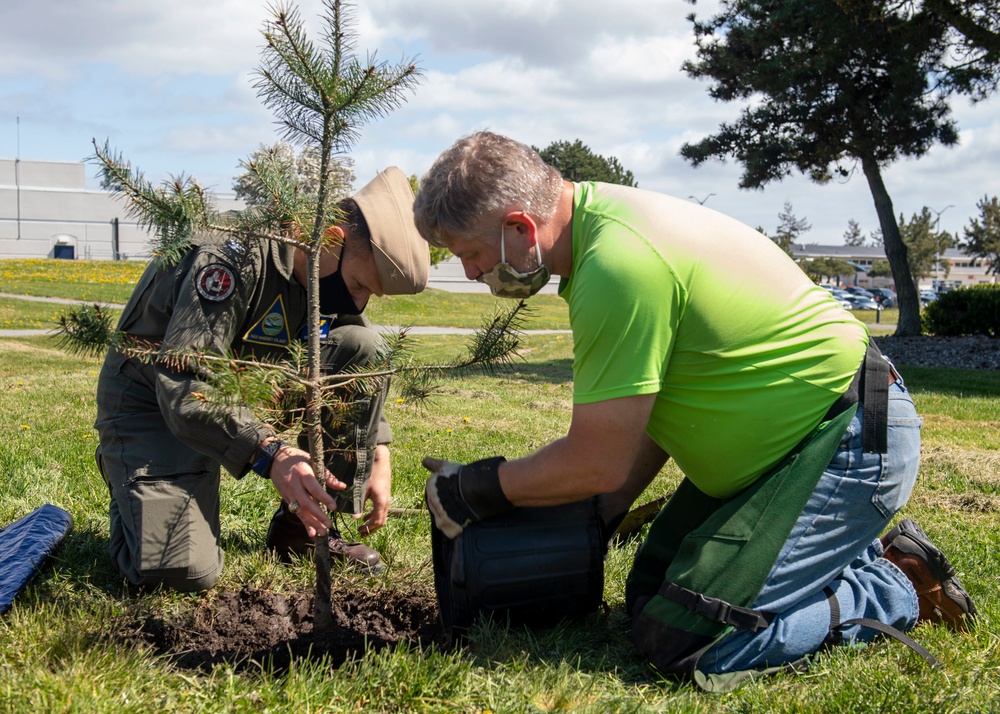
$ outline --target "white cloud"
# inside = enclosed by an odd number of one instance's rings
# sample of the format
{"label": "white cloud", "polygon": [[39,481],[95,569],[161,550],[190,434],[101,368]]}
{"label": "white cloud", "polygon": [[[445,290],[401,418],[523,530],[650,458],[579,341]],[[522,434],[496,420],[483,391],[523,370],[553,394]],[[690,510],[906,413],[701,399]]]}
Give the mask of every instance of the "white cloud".
{"label": "white cloud", "polygon": [[[706,17],[717,9],[715,0],[700,0],[694,8],[684,0],[496,0],[488,4],[463,0],[363,0],[356,5],[359,55],[377,48],[379,59],[394,62],[415,55],[426,76],[405,105],[364,129],[353,156],[360,183],[390,163],[421,175],[441,151],[461,136],[486,127],[536,146],[578,138],[599,154],[616,156],[644,188],[707,199],[706,205],[772,230],[785,201],[814,225],[808,240],[839,243],[849,218],[857,219],[866,233],[877,226],[870,192],[860,172],[847,183],[817,186],[798,174],[754,193],[737,189],[740,165],[713,161],[695,169],[678,155],[681,144],[702,139],[739,114],[739,105],[715,103],[706,96],[708,84],[690,79],[679,68],[694,52],[688,13]],[[91,153],[90,138],[106,139],[155,179],[183,170],[227,191],[239,159],[278,136],[272,115],[260,105],[251,86],[251,73],[259,61],[260,29],[268,14],[265,0],[175,0],[169,3],[122,0],[37,0],[0,4],[0,155],[15,155],[14,114],[20,115],[20,148],[24,157],[76,160]],[[952,229],[966,222],[984,193],[996,195],[995,167],[1000,161],[1000,114],[996,100],[973,106],[959,99],[952,106],[963,136],[957,148],[936,147],[919,161],[899,161],[884,171],[896,213],[913,214],[926,204],[936,210],[953,203],[941,220]],[[320,0],[297,3],[309,34],[318,41]]]}

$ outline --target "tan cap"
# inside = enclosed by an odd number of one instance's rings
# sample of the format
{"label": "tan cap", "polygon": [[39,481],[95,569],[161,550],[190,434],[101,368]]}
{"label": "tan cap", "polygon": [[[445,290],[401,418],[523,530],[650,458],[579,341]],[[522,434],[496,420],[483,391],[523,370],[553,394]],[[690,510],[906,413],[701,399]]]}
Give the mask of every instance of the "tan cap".
{"label": "tan cap", "polygon": [[416,229],[413,216],[414,195],[408,180],[398,167],[388,167],[353,196],[368,225],[375,260],[383,293],[389,295],[419,293],[426,287],[430,263],[429,248]]}

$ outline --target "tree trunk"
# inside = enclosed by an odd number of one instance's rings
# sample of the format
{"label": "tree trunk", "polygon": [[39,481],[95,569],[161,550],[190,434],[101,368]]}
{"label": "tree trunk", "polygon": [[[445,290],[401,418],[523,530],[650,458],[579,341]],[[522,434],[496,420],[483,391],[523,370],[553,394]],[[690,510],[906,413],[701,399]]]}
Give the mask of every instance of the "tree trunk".
{"label": "tree trunk", "polygon": [[[320,327],[321,320],[320,303],[320,259],[324,249],[329,184],[329,166],[334,134],[334,124],[329,113],[324,116],[323,133],[320,149],[320,170],[317,200],[317,210],[310,240],[308,288],[309,311],[308,324],[308,365],[310,382],[307,391],[307,410],[306,421],[312,466],[321,488],[325,489],[326,460],[324,452],[322,414],[324,396],[321,386],[322,373]],[[315,551],[316,582],[314,604],[314,630],[321,631],[332,626],[331,558],[329,550],[329,533],[314,537]],[[335,23],[339,28],[340,3],[334,3],[333,10],[337,19]],[[344,259],[342,250],[340,260]]]}
{"label": "tree trunk", "polygon": [[[321,250],[314,245],[310,253],[308,262],[310,287],[308,294],[309,302],[308,367],[310,383],[307,387],[306,414],[305,421],[312,467],[323,488],[325,488],[324,477],[326,470],[323,444],[322,411],[323,399],[318,380],[322,377],[320,333],[318,328],[320,321],[319,294],[319,266]],[[329,535],[317,535],[314,539],[314,555],[316,571],[316,585],[314,603],[314,630],[321,631],[332,626],[331,559],[329,549]]]}
{"label": "tree trunk", "polygon": [[908,263],[907,248],[901,237],[891,200],[882,178],[879,166],[874,159],[864,158],[861,163],[870,187],[883,236],[884,250],[892,272],[896,287],[899,309],[899,315],[895,334],[899,336],[921,335],[921,324],[919,294]]}

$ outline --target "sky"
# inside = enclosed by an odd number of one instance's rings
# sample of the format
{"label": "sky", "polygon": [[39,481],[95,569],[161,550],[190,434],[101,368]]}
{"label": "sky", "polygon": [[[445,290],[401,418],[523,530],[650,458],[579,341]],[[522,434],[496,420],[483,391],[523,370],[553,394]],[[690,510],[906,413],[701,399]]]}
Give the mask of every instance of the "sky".
{"label": "sky", "polygon": [[[681,146],[714,133],[722,122],[735,120],[741,107],[709,99],[707,83],[689,78],[680,66],[695,55],[689,13],[710,17],[715,0],[701,0],[695,7],[685,0],[405,0],[363,0],[353,7],[357,55],[391,63],[414,61],[423,73],[420,83],[398,110],[364,127],[351,152],[358,188],[389,164],[419,176],[458,138],[485,128],[538,147],[579,139],[597,154],[615,157],[634,174],[640,187],[691,199],[773,234],[786,203],[811,226],[802,242],[840,246],[852,218],[866,235],[879,227],[871,195],[860,167],[849,179],[819,186],[798,173],[754,192],[738,188],[740,165],[713,160],[695,169],[678,154]],[[94,154],[92,141],[107,142],[155,183],[180,175],[191,176],[218,193],[230,193],[241,159],[281,138],[275,119],[259,100],[253,85],[263,40],[260,32],[272,6],[256,0],[36,0],[0,4],[0,157],[78,162]],[[883,175],[897,214],[910,218],[927,206],[940,220],[941,229],[957,233],[978,215],[977,201],[1000,194],[1000,97],[976,105],[956,97],[951,104],[961,135],[958,147],[937,146],[919,160],[901,160],[886,169]],[[295,4],[312,39],[321,39],[321,0],[302,0]],[[96,166],[87,168],[88,187],[97,189]]]}

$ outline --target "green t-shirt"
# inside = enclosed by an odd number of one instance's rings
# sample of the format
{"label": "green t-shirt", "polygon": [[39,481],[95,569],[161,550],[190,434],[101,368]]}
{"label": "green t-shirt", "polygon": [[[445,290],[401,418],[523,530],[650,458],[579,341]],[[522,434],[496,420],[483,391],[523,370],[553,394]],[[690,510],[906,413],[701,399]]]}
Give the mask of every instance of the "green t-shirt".
{"label": "green t-shirt", "polygon": [[695,203],[647,191],[599,183],[575,184],[572,275],[560,283],[559,294],[567,301],[574,341],[574,403],[583,404],[642,394],[658,395],[646,430],[699,489],[714,497],[728,497],[742,490],[773,465],[817,425],[837,396],[846,390],[863,357],[868,340],[867,329],[810,279],[768,238],[737,221]]}

